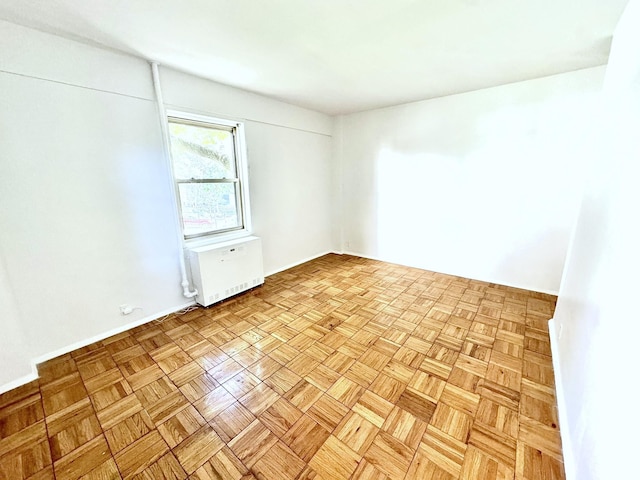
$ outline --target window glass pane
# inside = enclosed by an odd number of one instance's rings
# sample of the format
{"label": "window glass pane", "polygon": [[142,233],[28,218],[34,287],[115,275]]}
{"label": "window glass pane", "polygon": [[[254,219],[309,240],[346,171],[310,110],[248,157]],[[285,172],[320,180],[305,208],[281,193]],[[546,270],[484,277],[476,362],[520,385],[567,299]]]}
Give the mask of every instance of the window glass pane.
{"label": "window glass pane", "polygon": [[169,126],[171,149],[175,175],[176,179],[237,178],[236,171],[233,136],[231,131],[210,127],[179,123],[170,121]]}
{"label": "window glass pane", "polygon": [[236,202],[236,184],[232,183],[182,183],[178,184],[180,197],[185,236],[197,235],[217,230],[237,228],[242,226]]}

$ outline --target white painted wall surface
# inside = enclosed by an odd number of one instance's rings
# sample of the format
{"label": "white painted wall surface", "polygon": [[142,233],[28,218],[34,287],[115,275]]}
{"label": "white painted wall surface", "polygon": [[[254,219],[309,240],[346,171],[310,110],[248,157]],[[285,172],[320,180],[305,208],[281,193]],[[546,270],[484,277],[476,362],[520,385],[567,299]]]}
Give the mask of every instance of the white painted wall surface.
{"label": "white painted wall surface", "polygon": [[140,98],[153,99],[152,78],[150,71],[146,71],[145,62],[132,56],[123,55],[111,50],[93,48],[81,43],[0,20],[0,32],[2,32],[2,66],[0,70],[82,87],[124,94]]}
{"label": "white painted wall surface", "polygon": [[331,137],[309,132],[255,122],[246,122],[245,129],[249,150],[248,154],[250,165],[250,188],[254,233],[263,239],[264,267],[267,275],[300,263],[302,259],[309,259],[335,250],[331,232],[332,213],[331,206],[332,181],[331,174]]}
{"label": "white painted wall surface", "polygon": [[591,140],[594,161],[585,190],[579,217],[567,262],[554,319],[557,350],[553,352],[557,366],[556,370],[557,386],[565,402],[559,405],[568,480],[605,480],[637,477],[637,433],[640,429],[640,419],[637,412],[637,372],[640,365],[637,342],[640,332],[637,310],[640,232],[640,191],[638,187],[640,148],[640,60],[636,52],[640,39],[640,2],[635,0],[629,4],[616,32],[606,76],[603,106],[595,115],[594,130],[599,132]]}
{"label": "white painted wall surface", "polygon": [[[112,329],[131,321],[186,303],[179,291],[178,245],[173,232],[172,209],[173,199],[168,188],[168,174],[159,151],[160,136],[155,104],[150,101],[9,74],[0,74],[0,90],[2,97],[2,159],[0,173],[3,196],[0,213],[1,247],[5,257],[10,281],[25,321],[25,330],[36,354],[42,354]],[[127,317],[121,316],[117,306],[126,303],[142,308]]]}
{"label": "white painted wall surface", "polygon": [[[147,61],[70,41],[0,21],[0,36],[12,45],[0,51],[0,220],[0,253],[5,262],[6,287],[0,284],[1,300],[11,291],[16,307],[1,307],[10,314],[2,320],[3,332],[16,339],[14,352],[2,366],[0,389],[24,375],[23,366],[29,362],[61,353],[133,324],[155,318],[191,302],[181,296],[178,245],[172,213],[174,199],[168,186],[170,174],[162,156],[161,132]],[[247,122],[251,184],[259,185],[253,199],[255,233],[264,237],[266,272],[277,270],[332,249],[330,230],[330,123],[329,117],[237,90],[202,83],[201,79],[182,74],[173,88],[194,93],[190,98],[200,111],[256,120]],[[139,308],[126,317],[120,314],[118,306],[127,303]],[[243,107],[232,111],[227,101],[232,94]],[[28,348],[21,348],[20,336],[28,341]],[[198,92],[205,97],[200,105]]]}
{"label": "white painted wall surface", "polygon": [[[21,327],[22,319],[18,310],[14,295],[8,280],[2,256],[0,254],[0,319],[2,327],[0,338],[0,360],[2,367],[0,371],[0,393],[11,387],[18,386],[15,382],[29,381],[29,376],[33,374],[30,360],[29,347]],[[7,385],[6,389],[1,387]]]}
{"label": "white painted wall surface", "polygon": [[[7,277],[21,316],[21,328],[28,341],[30,359],[51,355],[110,331],[188,303],[181,295],[179,285],[179,247],[174,235],[171,211],[173,200],[168,188],[168,171],[162,162],[159,124],[155,105],[152,101],[127,94],[127,85],[138,96],[140,81],[151,88],[148,63],[79,44],[67,53],[67,41],[22,29],[20,45],[30,45],[23,50],[25,66],[36,63],[29,55],[40,55],[39,43],[45,56],[58,45],[56,69],[67,73],[63,84],[52,74],[53,79],[31,77],[29,69],[15,63],[13,71],[0,73],[0,196],[0,250],[5,261]],[[117,93],[85,85],[85,80],[103,57],[106,70],[121,57],[123,63],[118,74],[129,75],[130,81],[120,81]],[[121,316],[118,306],[125,303],[138,307],[130,316]],[[85,64],[70,55],[82,50],[81,58],[91,57],[94,61]]]}
{"label": "white painted wall surface", "polygon": [[161,78],[164,101],[171,108],[188,108],[194,112],[225,117],[233,119],[240,117],[244,119],[329,135],[332,131],[332,117],[324,114],[285,103],[243,90],[218,83],[169,68],[161,67]]}
{"label": "white painted wall surface", "polygon": [[247,92],[161,67],[160,72],[165,103],[172,109],[199,113],[246,121],[245,126],[249,172],[250,198],[254,233],[262,238],[266,275],[336,249],[332,237],[332,207],[331,202],[333,190],[332,166],[331,117],[315,112],[292,106]]}
{"label": "white painted wall surface", "polygon": [[604,69],[596,68],[342,117],[343,146],[339,161],[342,172],[342,233],[344,250],[357,254],[461,276],[539,291],[557,293],[571,230],[575,221],[580,185],[581,159],[584,155],[584,125],[593,96],[601,87]]}

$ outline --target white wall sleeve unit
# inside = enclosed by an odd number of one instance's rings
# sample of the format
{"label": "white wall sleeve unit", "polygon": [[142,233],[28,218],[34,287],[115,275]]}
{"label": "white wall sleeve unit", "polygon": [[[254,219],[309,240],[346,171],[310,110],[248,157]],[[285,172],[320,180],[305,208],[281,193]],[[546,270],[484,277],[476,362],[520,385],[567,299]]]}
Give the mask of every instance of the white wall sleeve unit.
{"label": "white wall sleeve unit", "polygon": [[264,275],[261,240],[257,237],[252,236],[231,241],[198,247],[190,248],[188,252],[193,279],[193,283],[198,292],[196,299],[197,303],[204,306],[208,306],[264,283]]}

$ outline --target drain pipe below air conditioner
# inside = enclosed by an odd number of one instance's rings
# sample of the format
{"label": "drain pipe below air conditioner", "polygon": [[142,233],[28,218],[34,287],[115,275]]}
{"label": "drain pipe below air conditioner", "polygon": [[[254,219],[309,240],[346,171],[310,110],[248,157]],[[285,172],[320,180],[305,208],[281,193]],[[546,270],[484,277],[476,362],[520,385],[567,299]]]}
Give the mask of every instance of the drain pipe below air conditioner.
{"label": "drain pipe below air conditioner", "polygon": [[[172,168],[170,153],[170,142],[166,116],[160,83],[158,67],[158,63],[152,62],[151,65],[154,87],[163,140],[163,152],[170,176],[172,177]],[[187,298],[194,298],[198,293],[197,289],[190,291],[190,283],[187,275],[184,251],[184,239],[183,228],[179,213],[175,202],[173,212],[176,225],[176,229],[178,242],[182,250],[179,255],[182,280],[181,285],[183,289],[183,296]],[[173,193],[173,198],[178,199],[175,183],[170,179],[170,187]]]}

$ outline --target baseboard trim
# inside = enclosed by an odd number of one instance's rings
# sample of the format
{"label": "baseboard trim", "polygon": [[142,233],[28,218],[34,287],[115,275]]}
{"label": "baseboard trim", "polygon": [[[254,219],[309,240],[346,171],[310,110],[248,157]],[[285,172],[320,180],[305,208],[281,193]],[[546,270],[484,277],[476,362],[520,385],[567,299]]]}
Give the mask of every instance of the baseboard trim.
{"label": "baseboard trim", "polygon": [[39,364],[57,357],[102,340],[139,326],[145,324],[181,310],[190,306],[195,305],[195,300],[157,313],[153,315],[136,320],[86,339],[79,341],[48,353],[37,357],[32,360],[34,367]]}
{"label": "baseboard trim", "polygon": [[295,267],[308,262],[329,254],[336,253],[335,251],[325,251],[325,252],[310,256],[306,258],[301,260],[278,268],[269,272],[265,273],[265,277],[267,277]]}
{"label": "baseboard trim", "polygon": [[31,359],[31,363],[32,373],[0,386],[0,394],[21,386],[38,378],[37,365],[57,357],[71,352],[91,344],[105,339],[136,327],[145,324],[181,310],[188,307],[195,305],[195,301],[191,301],[186,303],[131,322],[94,336],[71,344]]}
{"label": "baseboard trim", "polygon": [[0,394],[3,394],[9,391],[19,387],[33,381],[37,379],[38,377],[37,371],[35,369],[32,364],[32,373],[29,374],[17,379],[0,386]]}
{"label": "baseboard trim", "polygon": [[565,473],[566,480],[576,480],[576,471],[571,440],[569,433],[567,412],[566,407],[566,398],[564,393],[561,370],[559,362],[559,349],[558,340],[556,336],[556,328],[555,321],[552,317],[548,323],[550,341],[555,385],[556,398],[560,427],[560,432]]}

